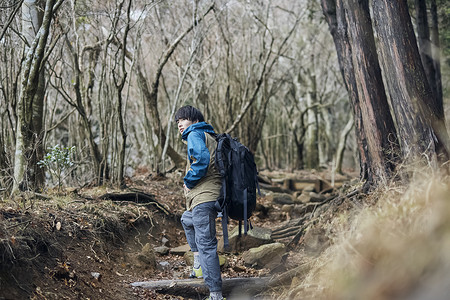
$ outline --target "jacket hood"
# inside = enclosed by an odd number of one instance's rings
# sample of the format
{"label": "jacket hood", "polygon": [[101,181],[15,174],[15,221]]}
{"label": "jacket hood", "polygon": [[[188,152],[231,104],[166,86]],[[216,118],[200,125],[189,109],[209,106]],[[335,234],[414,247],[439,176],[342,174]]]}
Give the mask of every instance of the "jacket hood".
{"label": "jacket hood", "polygon": [[182,136],[182,140],[184,140],[186,141],[189,134],[190,133],[194,131],[212,133],[214,133],[214,131],[213,127],[209,124],[205,122],[199,122],[191,125],[185,130],[183,131]]}

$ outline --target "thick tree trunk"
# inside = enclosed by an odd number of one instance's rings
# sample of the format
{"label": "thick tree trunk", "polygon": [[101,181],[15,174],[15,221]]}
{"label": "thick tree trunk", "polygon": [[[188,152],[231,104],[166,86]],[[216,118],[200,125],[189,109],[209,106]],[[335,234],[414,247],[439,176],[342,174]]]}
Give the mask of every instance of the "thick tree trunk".
{"label": "thick tree trunk", "polygon": [[321,0],[322,8],[331,32],[335,45],[342,75],[348,91],[353,110],[355,122],[355,129],[360,157],[360,178],[370,184],[388,176],[393,167],[394,151],[390,151],[393,147],[391,142],[396,140],[394,125],[390,115],[379,68],[370,20],[367,1],[358,3],[354,1],[346,2],[346,6],[352,8],[347,12],[342,0]]}
{"label": "thick tree trunk", "polygon": [[43,1],[30,1],[24,1],[22,8],[23,31],[27,44],[26,58],[23,63],[20,96],[17,104],[16,147],[14,159],[14,177],[13,194],[20,189],[36,189],[42,186],[44,181],[43,170],[40,169],[37,163],[43,156],[42,144],[43,128],[42,122],[45,90],[44,70],[41,64],[44,60],[45,50],[49,34],[55,0],[47,0],[45,7],[44,14],[42,17]]}
{"label": "thick tree trunk", "polygon": [[363,180],[372,181],[372,175],[369,171],[369,165],[364,126],[362,120],[361,111],[352,60],[352,50],[350,44],[348,33],[348,26],[345,17],[345,11],[343,5],[342,0],[321,0],[322,8],[330,30],[337,52],[338,60],[342,76],[348,92],[353,110],[355,122],[355,130],[358,148],[360,164],[360,179]]}
{"label": "thick tree trunk", "polygon": [[376,180],[390,177],[390,173],[394,168],[398,149],[396,146],[396,135],[395,126],[390,112],[382,78],[381,70],[379,65],[370,16],[368,0],[345,0],[344,3],[352,48],[353,63],[358,94],[360,101],[361,115],[364,126],[369,158],[369,167]]}
{"label": "thick tree trunk", "polygon": [[414,158],[425,155],[429,160],[436,152],[440,154],[443,161],[448,160],[449,147],[450,143],[443,116],[428,84],[427,78],[419,54],[406,0],[393,1],[387,0],[373,0],[373,7],[374,19],[379,39],[380,52],[386,76],[393,109],[396,119],[401,147],[404,158]]}

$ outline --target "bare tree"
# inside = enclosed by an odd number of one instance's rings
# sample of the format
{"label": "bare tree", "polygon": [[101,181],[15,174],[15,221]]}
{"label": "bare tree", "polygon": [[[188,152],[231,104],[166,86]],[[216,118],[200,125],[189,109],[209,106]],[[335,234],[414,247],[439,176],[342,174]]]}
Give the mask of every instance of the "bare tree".
{"label": "bare tree", "polygon": [[[14,159],[14,179],[13,194],[20,189],[29,188],[35,189],[43,185],[43,173],[38,166],[37,163],[43,155],[42,144],[42,124],[44,100],[44,87],[45,83],[44,74],[44,65],[46,61],[46,48],[50,31],[50,27],[54,12],[61,4],[62,0],[56,3],[56,0],[47,0],[45,4],[45,10],[41,5],[44,3],[40,1],[28,1],[23,4],[22,14],[23,18],[23,28],[24,38],[27,44],[26,51],[26,57],[23,63],[21,82],[21,88],[19,100],[17,104],[16,147]],[[44,12],[43,16],[39,14],[42,10]]]}
{"label": "bare tree", "polygon": [[[138,83],[145,100],[145,107],[147,112],[152,116],[150,118],[154,133],[158,138],[161,151],[166,143],[166,135],[162,127],[158,109],[158,97],[159,85],[163,69],[166,64],[180,42],[184,39],[186,35],[190,33],[198,23],[202,21],[207,14],[213,10],[214,5],[210,5],[206,10],[201,17],[192,24],[174,40],[161,56],[160,61],[154,75],[154,78],[149,88],[147,80],[142,69],[141,63],[137,63],[136,70]],[[167,153],[178,167],[184,165],[184,160],[172,147],[168,146],[167,149]]]}

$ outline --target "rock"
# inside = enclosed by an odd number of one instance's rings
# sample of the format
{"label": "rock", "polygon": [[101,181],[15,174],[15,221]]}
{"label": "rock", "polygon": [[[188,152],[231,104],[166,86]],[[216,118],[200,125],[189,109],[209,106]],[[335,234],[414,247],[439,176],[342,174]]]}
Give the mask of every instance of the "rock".
{"label": "rock", "polygon": [[155,255],[149,243],[145,244],[141,251],[137,256],[138,261],[140,262],[141,266],[146,267],[150,267],[152,268],[156,266],[156,260]]}
{"label": "rock", "polygon": [[170,268],[170,263],[166,261],[162,261],[160,262],[159,262],[158,266],[161,268],[159,269],[166,270]]}
{"label": "rock", "polygon": [[256,248],[252,248],[247,251],[243,253],[242,257],[245,264],[250,266],[262,268],[273,268],[281,262],[282,257],[285,252],[285,245],[281,243],[274,243],[270,244],[266,244]]}
{"label": "rock", "polygon": [[171,254],[183,256],[185,253],[190,251],[190,246],[187,244],[177,247],[173,248],[171,248],[170,251]]}
{"label": "rock", "polygon": [[294,203],[296,199],[300,196],[302,192],[300,191],[295,191],[292,195],[292,197],[294,201]]}
{"label": "rock", "polygon": [[311,198],[308,194],[303,193],[295,200],[293,201],[296,203],[303,203],[305,204],[310,202]]}
{"label": "rock", "polygon": [[166,246],[166,244],[170,241],[165,237],[163,237],[161,241],[164,246]]}
{"label": "rock", "polygon": [[286,193],[272,193],[272,201],[273,203],[282,204],[294,204],[293,199],[291,195]]}
{"label": "rock", "polygon": [[293,204],[287,205],[289,204],[286,204],[282,206],[281,211],[288,213],[289,213],[293,210],[294,206]]}
{"label": "rock", "polygon": [[58,232],[61,228],[61,222],[58,221],[56,224],[56,229]]}
{"label": "rock", "polygon": [[[244,235],[244,231],[242,228],[242,234],[243,235],[239,236],[239,226],[237,226],[229,232],[229,241],[230,249],[232,253],[236,253],[240,252],[272,242],[271,233],[272,235],[272,230],[267,228],[255,227],[247,232],[247,235]],[[218,252],[224,252],[224,242],[222,237],[218,243]]]}
{"label": "rock", "polygon": [[99,280],[100,280],[101,276],[101,274],[97,272],[91,272],[91,275],[94,279]]}
{"label": "rock", "polygon": [[170,250],[171,249],[165,246],[158,246],[160,247],[156,247],[153,249],[155,253],[159,254],[160,255],[167,255],[169,252]]}

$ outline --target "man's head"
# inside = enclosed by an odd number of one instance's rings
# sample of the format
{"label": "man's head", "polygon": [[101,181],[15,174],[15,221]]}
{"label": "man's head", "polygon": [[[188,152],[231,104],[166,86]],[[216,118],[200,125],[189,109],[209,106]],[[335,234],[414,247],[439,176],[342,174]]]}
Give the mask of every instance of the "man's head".
{"label": "man's head", "polygon": [[204,118],[201,112],[197,109],[191,106],[184,106],[179,109],[175,115],[175,120],[177,123],[180,134],[182,134],[186,128],[195,123],[202,122],[204,121]]}
{"label": "man's head", "polygon": [[177,122],[181,119],[192,121],[193,123],[198,122],[203,122],[204,118],[202,114],[199,110],[194,107],[187,105],[189,106],[184,106],[182,107],[176,112],[175,117],[175,122]]}

